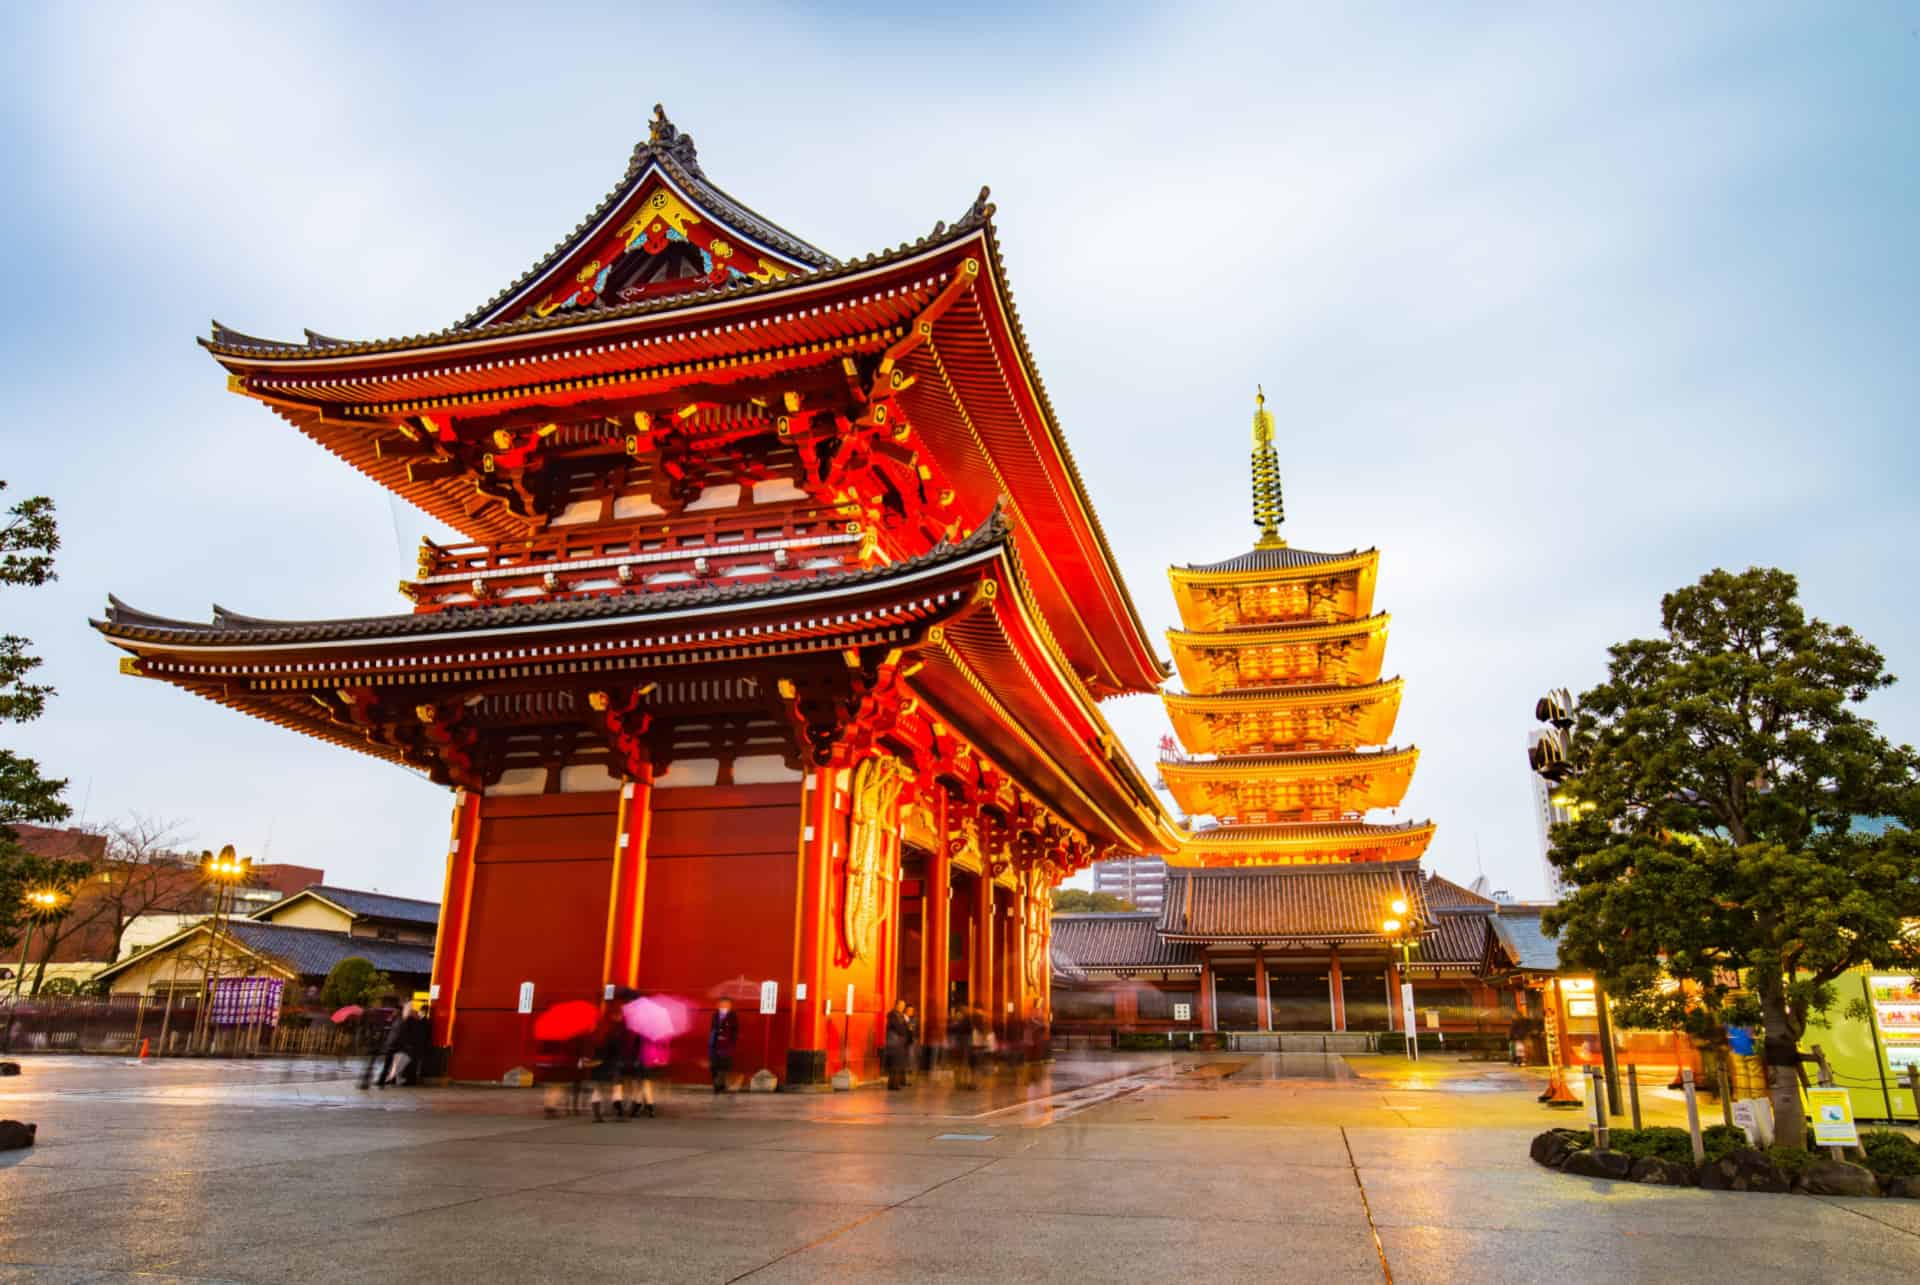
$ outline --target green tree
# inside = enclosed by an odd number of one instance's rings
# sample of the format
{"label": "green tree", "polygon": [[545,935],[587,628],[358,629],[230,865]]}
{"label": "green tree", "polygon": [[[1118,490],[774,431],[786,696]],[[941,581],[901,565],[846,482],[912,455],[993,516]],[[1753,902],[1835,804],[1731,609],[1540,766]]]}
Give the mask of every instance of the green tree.
{"label": "green tree", "polygon": [[347,1005],[369,1005],[393,990],[393,983],[389,975],[376,969],[366,958],[351,956],[338,961],[330,971],[321,989],[321,1003],[330,1010]]}
{"label": "green tree", "polygon": [[[1902,923],[1920,916],[1919,761],[1911,747],[1893,745],[1854,707],[1894,681],[1876,648],[1850,630],[1804,614],[1792,574],[1758,567],[1738,574],[1718,569],[1662,599],[1662,638],[1630,640],[1610,648],[1609,679],[1581,697],[1572,758],[1578,773],[1568,785],[1579,819],[1554,828],[1552,858],[1574,889],[1546,919],[1570,965],[1594,969],[1616,998],[1622,1019],[1637,1024],[1685,1025],[1702,1034],[1725,1023],[1758,1024],[1764,1029],[1769,1091],[1783,1145],[1805,1145],[1798,1047],[1810,1017],[1833,1006],[1835,978],[1856,967],[1920,964],[1920,945]],[[1879,834],[1853,828],[1862,816],[1893,821]]]}
{"label": "green tree", "polygon": [[[36,761],[0,747],[0,951],[17,944],[23,927],[22,896],[37,875],[10,825],[15,822],[57,822],[68,818],[72,810],[60,799],[67,782],[43,777]],[[0,522],[0,586],[35,587],[55,579],[53,554],[60,547],[52,502],[47,497],[33,497],[11,505]],[[16,634],[0,634],[0,723],[29,721],[42,715],[53,688],[26,680],[42,660],[29,652],[30,640]]]}
{"label": "green tree", "polygon": [[1052,892],[1052,910],[1058,913],[1118,912],[1132,911],[1136,908],[1129,902],[1113,894],[1069,888],[1054,888]]}

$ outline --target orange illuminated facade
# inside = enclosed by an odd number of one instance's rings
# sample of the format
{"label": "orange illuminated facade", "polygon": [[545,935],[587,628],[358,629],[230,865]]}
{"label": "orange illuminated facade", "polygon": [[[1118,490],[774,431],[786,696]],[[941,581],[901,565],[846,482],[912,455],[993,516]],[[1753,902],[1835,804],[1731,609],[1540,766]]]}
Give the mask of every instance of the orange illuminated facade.
{"label": "orange illuminated facade", "polygon": [[448,329],[406,339],[269,341],[216,325],[205,345],[228,383],[340,461],[463,534],[459,544],[423,542],[399,612],[338,620],[269,620],[216,609],[211,621],[178,621],[114,603],[96,627],[125,654],[122,668],[298,732],[423,772],[452,792],[433,1025],[456,1078],[493,1078],[529,1058],[517,996],[531,982],[537,1007],[626,987],[705,995],[729,983],[778,983],[775,1013],[742,1003],[741,1069],[765,1064],[789,1083],[824,1082],[845,1061],[858,1076],[875,1071],[879,1018],[898,997],[917,1004],[929,1032],[960,1002],[1016,1025],[1048,994],[1051,885],[1108,852],[1174,852],[1179,837],[1100,712],[1103,698],[1156,690],[1166,674],[1129,598],[1034,365],[1013,306],[985,192],[952,223],[897,249],[843,262],[767,220],[708,180],[690,138],[660,114],[608,198],[521,278]]}

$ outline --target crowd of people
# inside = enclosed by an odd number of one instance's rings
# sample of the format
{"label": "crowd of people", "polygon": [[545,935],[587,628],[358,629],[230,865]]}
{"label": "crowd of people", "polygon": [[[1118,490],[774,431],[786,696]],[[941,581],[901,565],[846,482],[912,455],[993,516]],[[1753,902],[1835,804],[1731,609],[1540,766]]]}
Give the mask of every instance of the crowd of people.
{"label": "crowd of people", "polygon": [[[544,1111],[548,1117],[589,1112],[595,1122],[657,1116],[661,1083],[670,1079],[676,1060],[676,1032],[636,1029],[623,1007],[639,993],[623,992],[603,1006],[593,1027],[569,1038],[538,1040],[534,1059],[537,1078],[545,1086]],[[902,999],[887,1013],[878,1035],[889,1090],[903,1090],[920,1069],[950,1069],[956,1089],[973,1089],[1003,1065],[1021,1066],[1039,1063],[1045,1056],[1049,1028],[1044,1007],[1037,1005],[1025,1022],[999,1028],[984,1009],[955,1004],[938,1039],[925,1038],[916,1007]],[[730,998],[719,998],[705,1025],[705,1054],[713,1094],[732,1092],[734,1059],[740,1036],[740,1019]],[[408,1069],[404,1051],[389,1059],[398,1061],[395,1078]],[[425,1020],[419,1022],[420,1039],[424,1040]]]}
{"label": "crowd of people", "polygon": [[981,1008],[957,1004],[950,1007],[942,1045],[929,1046],[923,1039],[916,1007],[901,999],[887,1015],[884,1031],[883,1057],[890,1091],[905,1088],[917,1067],[941,1064],[952,1071],[956,1089],[970,1089],[1004,1062],[1018,1066],[1038,1063],[1044,1056],[1049,1036],[1044,1006],[1036,1005],[1023,1025],[1016,1029],[998,1029],[990,1015]]}

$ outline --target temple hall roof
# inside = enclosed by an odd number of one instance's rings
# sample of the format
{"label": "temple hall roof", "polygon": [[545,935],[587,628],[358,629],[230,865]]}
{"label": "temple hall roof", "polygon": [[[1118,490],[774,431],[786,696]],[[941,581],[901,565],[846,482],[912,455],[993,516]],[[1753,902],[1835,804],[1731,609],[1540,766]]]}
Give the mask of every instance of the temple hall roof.
{"label": "temple hall roof", "polygon": [[579,622],[615,621],[711,606],[796,598],[893,580],[945,565],[1005,543],[1009,533],[1006,520],[997,513],[961,541],[937,545],[926,553],[900,562],[804,578],[693,588],[591,595],[489,606],[461,606],[436,612],[300,621],[270,620],[240,615],[215,606],[211,622],[184,621],[141,612],[110,596],[106,619],[90,622],[110,639],[163,645],[244,646],[442,636]]}
{"label": "temple hall roof", "polygon": [[506,306],[554,268],[602,228],[651,171],[659,170],[731,228],[815,270],[839,266],[837,259],[765,218],[712,183],[700,166],[692,136],[678,130],[666,116],[663,108],[656,104],[648,138],[636,145],[624,177],[603,199],[554,249],[483,305],[456,323],[456,328],[466,329],[497,318]]}
{"label": "temple hall roof", "polygon": [[1256,941],[1299,939],[1316,941],[1381,940],[1380,923],[1395,899],[1409,903],[1408,920],[1424,925],[1433,922],[1417,860],[1338,866],[1285,866],[1254,869],[1204,870],[1170,868],[1157,931],[1171,938],[1190,940],[1234,939]]}
{"label": "temple hall roof", "polygon": [[1561,967],[1557,941],[1543,932],[1541,921],[1542,908],[1500,906],[1490,921],[1493,931],[1518,970],[1532,972],[1555,972]]}
{"label": "temple hall roof", "polygon": [[1138,969],[1199,968],[1199,951],[1190,943],[1167,941],[1157,931],[1159,915],[1155,912],[1127,912],[1119,913],[1055,914],[1052,919],[1053,949],[1056,955],[1064,955],[1083,973]]}

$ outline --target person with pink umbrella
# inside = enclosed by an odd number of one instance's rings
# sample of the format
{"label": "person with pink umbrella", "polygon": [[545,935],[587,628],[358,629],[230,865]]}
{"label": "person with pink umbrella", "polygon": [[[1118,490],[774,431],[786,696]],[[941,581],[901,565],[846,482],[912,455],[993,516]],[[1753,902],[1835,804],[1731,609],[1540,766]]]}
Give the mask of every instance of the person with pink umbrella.
{"label": "person with pink umbrella", "polygon": [[666,1076],[670,1064],[672,1039],[686,1029],[685,1007],[668,996],[641,996],[623,1005],[622,1014],[627,1028],[634,1038],[634,1046],[630,1046],[629,1086],[627,1094],[630,1114],[636,1115],[643,1111],[649,1117],[657,1116],[656,1081]]}

